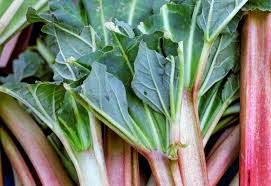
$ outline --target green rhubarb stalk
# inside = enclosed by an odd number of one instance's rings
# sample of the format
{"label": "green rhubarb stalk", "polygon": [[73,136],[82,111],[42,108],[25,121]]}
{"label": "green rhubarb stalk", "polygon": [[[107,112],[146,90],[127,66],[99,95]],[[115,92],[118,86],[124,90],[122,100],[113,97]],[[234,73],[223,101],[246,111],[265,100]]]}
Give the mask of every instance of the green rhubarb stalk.
{"label": "green rhubarb stalk", "polygon": [[4,151],[12,165],[19,178],[20,182],[24,185],[34,186],[36,185],[34,180],[31,174],[29,169],[26,164],[22,156],[17,148],[15,144],[9,135],[4,129],[0,127],[0,141],[4,150]]}
{"label": "green rhubarb stalk", "polygon": [[1,92],[0,112],[0,116],[6,125],[13,134],[17,139],[25,151],[34,167],[40,179],[42,184],[47,185],[72,185],[71,181],[60,163],[60,161],[49,143],[39,127],[25,111],[10,97],[2,93]]}

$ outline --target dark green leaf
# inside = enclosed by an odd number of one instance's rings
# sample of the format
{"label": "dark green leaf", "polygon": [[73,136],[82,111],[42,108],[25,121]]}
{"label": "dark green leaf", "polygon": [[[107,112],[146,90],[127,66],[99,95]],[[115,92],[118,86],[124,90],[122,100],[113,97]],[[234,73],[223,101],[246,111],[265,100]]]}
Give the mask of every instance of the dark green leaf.
{"label": "dark green leaf", "polygon": [[196,19],[199,12],[200,5],[198,1],[193,7],[190,3],[176,4],[168,4],[164,5],[161,9],[161,13],[154,15],[149,18],[145,22],[140,24],[139,29],[145,34],[150,34],[155,32],[160,31],[164,32],[164,37],[169,38],[175,42],[183,41],[184,55],[184,69],[184,80],[185,86],[189,88],[192,87],[196,72],[199,64],[198,62],[201,54],[203,43],[203,34],[198,27],[196,23],[197,19]]}
{"label": "dark green leaf", "polygon": [[0,87],[0,91],[8,94],[12,96],[17,99],[24,104],[40,119],[45,123],[57,134],[61,133],[66,136],[69,142],[75,151],[82,151],[91,148],[92,144],[92,140],[90,132],[90,124],[89,115],[87,111],[78,103],[77,103],[72,94],[66,91],[63,86],[50,83],[27,84],[23,83],[10,83],[4,85]]}
{"label": "dark green leaf", "polygon": [[135,74],[134,78],[132,82],[132,87],[137,96],[150,106],[155,110],[165,114],[166,116],[170,118],[169,109],[169,91],[171,72],[171,62],[167,60],[160,54],[154,51],[149,49],[144,42],[141,42],[140,45],[137,57],[135,61]]}
{"label": "dark green leaf", "polygon": [[[211,42],[212,42],[217,38],[220,33],[226,30],[227,32],[231,32],[235,31],[239,21],[240,21],[240,16],[235,17],[241,8],[246,4],[248,0],[223,0],[225,1],[217,0],[202,0],[202,12],[200,16],[199,17],[198,22],[199,26],[203,29],[205,33],[205,37],[206,41]],[[230,21],[234,18],[236,20]]]}
{"label": "dark green leaf", "polygon": [[226,34],[222,34],[216,41],[212,47],[211,52],[211,53],[208,60],[209,60],[208,65],[205,70],[205,73],[203,77],[205,77],[203,82],[201,86],[199,94],[200,96],[207,92],[211,86],[225,77],[231,69],[233,69],[239,62],[240,52],[239,41],[236,34],[230,35]]}
{"label": "dark green leaf", "polygon": [[245,7],[244,8],[245,11],[253,11],[257,10],[264,11],[269,11],[270,13],[271,9],[271,1],[269,0],[249,0]]}
{"label": "dark green leaf", "polygon": [[37,78],[41,80],[50,78],[50,70],[43,59],[37,53],[30,51],[26,51],[19,56],[19,59],[14,60],[12,66],[13,64],[13,73],[8,75],[7,77],[0,77],[0,82],[6,83],[10,83],[21,82],[23,79],[31,77]]}

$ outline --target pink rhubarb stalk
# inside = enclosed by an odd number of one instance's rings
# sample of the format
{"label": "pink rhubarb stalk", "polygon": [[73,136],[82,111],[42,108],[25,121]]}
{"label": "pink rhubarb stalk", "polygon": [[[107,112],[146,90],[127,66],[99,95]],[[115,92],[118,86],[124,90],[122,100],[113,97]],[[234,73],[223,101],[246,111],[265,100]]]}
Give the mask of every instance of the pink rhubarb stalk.
{"label": "pink rhubarb stalk", "polygon": [[35,186],[36,185],[34,180],[22,156],[16,146],[7,132],[2,128],[0,128],[0,141],[5,152],[16,172],[22,185],[33,186]]}
{"label": "pink rhubarb stalk", "polygon": [[140,186],[138,158],[137,152],[132,149],[133,148],[115,134],[115,133],[108,129],[106,129],[105,148],[105,154],[106,164],[109,181],[110,186]]}
{"label": "pink rhubarb stalk", "polygon": [[199,121],[196,116],[193,102],[192,97],[192,93],[189,91],[184,91],[182,100],[181,105],[180,127],[179,132],[180,130],[180,139],[181,143],[187,146],[179,149],[179,157],[178,161],[182,176],[183,185],[196,186],[203,186],[203,185],[207,186],[208,184],[206,166],[202,140],[200,129]]}
{"label": "pink rhubarb stalk", "polygon": [[0,104],[0,116],[6,125],[17,139],[25,151],[34,167],[38,175],[40,180],[43,185],[58,186],[66,186],[73,185],[61,164],[56,153],[54,151],[52,147],[47,140],[47,139],[41,130],[38,126],[33,120],[18,104],[15,100],[10,97],[6,95],[1,93],[0,96],[1,99]]}
{"label": "pink rhubarb stalk", "polygon": [[227,129],[231,132],[230,133],[226,130],[224,135],[221,136],[222,140],[219,139],[217,143],[213,148],[215,149],[213,151],[212,149],[210,154],[207,158],[207,168],[209,184],[210,186],[214,186],[218,184],[219,181],[224,174],[227,170],[237,158],[239,153],[240,141],[240,129],[239,125],[234,127],[232,128],[234,129]]}
{"label": "pink rhubarb stalk", "polygon": [[151,152],[143,150],[141,153],[148,161],[151,169],[152,170],[152,174],[154,178],[155,182],[157,186],[175,186],[173,176],[171,172],[170,166],[170,162],[167,156],[166,156],[160,152],[153,151]]}
{"label": "pink rhubarb stalk", "polygon": [[13,38],[6,43],[4,47],[2,52],[0,52],[0,66],[1,68],[6,66],[12,54],[13,50],[14,50],[18,40],[20,33],[17,33]]}
{"label": "pink rhubarb stalk", "polygon": [[255,12],[249,12],[245,20],[242,33],[241,76],[241,108],[240,112],[241,132],[240,176],[240,185],[244,186],[253,185],[269,185],[271,182],[271,129],[271,53],[271,34],[270,30],[271,26],[271,13]]}

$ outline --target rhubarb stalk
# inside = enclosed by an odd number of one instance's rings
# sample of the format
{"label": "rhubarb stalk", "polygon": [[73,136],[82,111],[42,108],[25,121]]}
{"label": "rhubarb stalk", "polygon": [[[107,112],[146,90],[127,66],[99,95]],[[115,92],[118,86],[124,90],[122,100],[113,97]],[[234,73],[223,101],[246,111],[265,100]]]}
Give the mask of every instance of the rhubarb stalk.
{"label": "rhubarb stalk", "polygon": [[181,104],[181,110],[180,125],[179,123],[180,129],[180,138],[181,143],[187,146],[179,149],[179,157],[178,161],[180,168],[182,176],[183,184],[186,185],[208,185],[207,174],[205,160],[201,135],[199,125],[197,121],[195,111],[193,106],[194,106],[192,99],[192,93],[188,91],[184,91]]}
{"label": "rhubarb stalk", "polygon": [[109,180],[109,184],[112,186],[140,186],[139,172],[137,152],[133,150],[131,146],[127,144],[127,143],[114,133],[110,130],[108,129],[106,130],[105,147],[105,157],[108,176]]}
{"label": "rhubarb stalk", "polygon": [[0,128],[0,141],[6,154],[10,161],[19,178],[20,182],[24,185],[32,186],[36,185],[34,180],[22,156],[16,146],[7,132],[2,128]]}
{"label": "rhubarb stalk", "polygon": [[168,157],[158,152],[152,151],[154,152],[148,152],[144,151],[142,152],[141,152],[148,161],[157,186],[163,186],[165,185],[170,186],[174,186],[174,181],[173,176],[170,169],[170,163]]}
{"label": "rhubarb stalk", "polygon": [[240,130],[239,125],[234,127],[234,129],[229,129],[230,133],[227,131],[225,131],[225,135],[221,136],[222,140],[218,140],[219,145],[215,145],[213,150],[211,152],[207,159],[207,166],[209,185],[213,186],[217,185],[219,181],[226,171],[231,165],[236,158],[237,158],[239,153],[240,139]]}
{"label": "rhubarb stalk", "polygon": [[34,167],[43,185],[52,185],[56,186],[65,185],[72,185],[72,183],[61,164],[56,154],[44,135],[41,130],[38,126],[26,112],[10,97],[6,95],[1,93],[0,110],[0,116],[6,125],[14,135],[17,139],[25,151]]}
{"label": "rhubarb stalk", "polygon": [[255,12],[249,12],[245,19],[243,27],[242,36],[241,83],[241,112],[240,116],[241,128],[241,143],[240,166],[240,185],[267,185],[271,183],[271,139],[270,141],[271,135],[271,78],[271,34],[270,30],[271,26],[271,13]]}

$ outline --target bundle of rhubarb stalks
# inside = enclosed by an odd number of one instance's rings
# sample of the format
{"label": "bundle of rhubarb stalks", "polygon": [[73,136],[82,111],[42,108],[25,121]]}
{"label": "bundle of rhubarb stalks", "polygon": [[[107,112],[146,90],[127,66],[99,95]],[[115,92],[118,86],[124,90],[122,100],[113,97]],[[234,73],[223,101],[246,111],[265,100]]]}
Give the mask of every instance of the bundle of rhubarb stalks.
{"label": "bundle of rhubarb stalks", "polygon": [[265,0],[17,0],[0,0],[0,186],[16,185],[33,186],[37,185],[52,186],[67,186],[71,185],[92,186],[212,186],[218,185],[265,186],[271,185],[271,13],[271,0]]}

